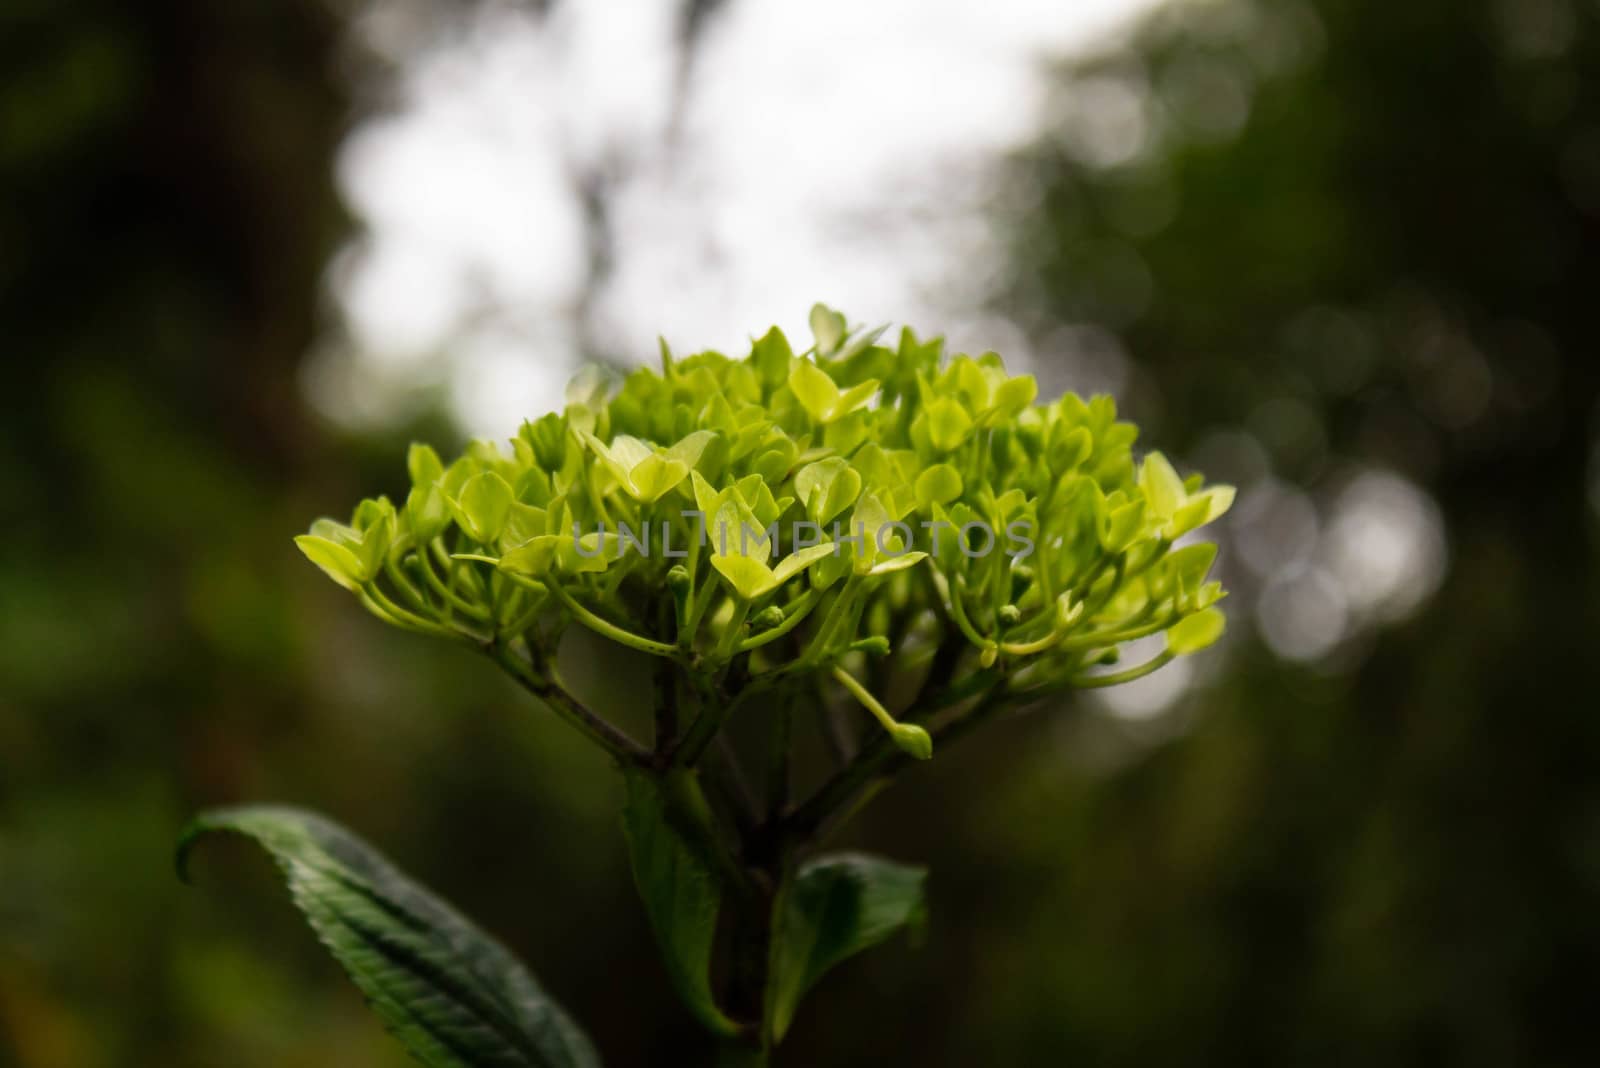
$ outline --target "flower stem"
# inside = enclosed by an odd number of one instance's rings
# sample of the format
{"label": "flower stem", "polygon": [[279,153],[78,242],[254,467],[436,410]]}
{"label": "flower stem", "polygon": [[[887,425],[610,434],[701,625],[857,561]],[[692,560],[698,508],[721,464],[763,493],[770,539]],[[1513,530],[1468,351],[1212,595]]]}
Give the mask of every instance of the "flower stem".
{"label": "flower stem", "polygon": [[743,640],[738,647],[738,652],[747,652],[767,644],[785,635],[795,628],[809,613],[821,596],[821,591],[814,588],[808,590],[795,601],[783,622],[769,630]]}
{"label": "flower stem", "polygon": [[665,657],[675,657],[679,654],[676,648],[636,634],[602,618],[581,604],[557,581],[552,578],[549,583],[549,587],[578,620],[594,631],[619,643],[653,655]]}
{"label": "flower stem", "polygon": [[1093,676],[1075,676],[1070,681],[1070,685],[1075,688],[1100,688],[1112,686],[1136,680],[1152,673],[1176,658],[1171,651],[1164,652],[1143,664],[1119,672]]}
{"label": "flower stem", "polygon": [[892,730],[899,726],[897,722],[874,696],[857,680],[841,667],[835,666],[832,670],[833,677],[843,685],[879,722],[887,730]]}
{"label": "flower stem", "polygon": [[537,672],[503,643],[495,642],[487,646],[490,654],[524,689],[547,704],[562,718],[604,749],[621,764],[647,764],[650,754],[644,747],[579,701],[554,678]]}

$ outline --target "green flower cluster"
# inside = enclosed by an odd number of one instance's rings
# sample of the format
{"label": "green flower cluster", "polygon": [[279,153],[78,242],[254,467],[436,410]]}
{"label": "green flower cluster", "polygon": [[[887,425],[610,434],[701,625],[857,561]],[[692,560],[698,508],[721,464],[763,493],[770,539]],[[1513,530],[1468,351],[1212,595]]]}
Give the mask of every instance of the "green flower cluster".
{"label": "green flower cluster", "polygon": [[[907,329],[892,348],[820,304],[810,316],[815,344],[799,355],[774,327],[740,360],[711,351],[676,359],[663,344],[660,370],[636,369],[611,397],[602,375],[579,376],[564,410],[524,424],[508,450],[478,441],[447,466],[426,444],[411,447],[409,497],[398,507],[384,497],[362,501],[348,524],[319,519],[297,542],[305,554],[377,616],[398,626],[479,644],[621,759],[662,758],[693,762],[741,694],[825,676],[855,696],[906,754],[926,758],[933,745],[914,700],[892,716],[883,695],[920,692],[901,678],[938,669],[974,695],[993,687],[1015,698],[1128,681],[1212,643],[1222,632],[1219,583],[1207,580],[1216,545],[1174,543],[1227,510],[1233,489],[1182,478],[1158,451],[1134,458],[1135,426],[1118,420],[1111,398],[1068,395],[1041,406],[1032,376],[1009,376],[997,355],[942,357],[942,340],[921,341]],[[682,737],[660,738],[651,754],[567,698],[553,680],[555,648],[573,622],[668,662],[707,713]],[[1126,642],[1165,631],[1166,651],[1135,667],[1108,671]]]}

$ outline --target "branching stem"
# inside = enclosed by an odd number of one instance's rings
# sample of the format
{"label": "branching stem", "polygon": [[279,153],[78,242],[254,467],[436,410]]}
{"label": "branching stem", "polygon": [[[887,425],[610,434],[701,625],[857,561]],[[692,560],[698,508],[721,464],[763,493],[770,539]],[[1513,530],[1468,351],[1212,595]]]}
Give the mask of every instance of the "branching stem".
{"label": "branching stem", "polygon": [[491,642],[487,648],[492,658],[530,693],[551,707],[556,713],[605,750],[621,764],[649,764],[650,753],[640,744],[578,700],[555,678],[552,668],[538,673],[503,642]]}
{"label": "branching stem", "polygon": [[679,653],[677,648],[634,633],[604,619],[577,601],[559,582],[552,579],[548,584],[563,604],[581,622],[592,630],[614,641],[652,655],[676,659]]}

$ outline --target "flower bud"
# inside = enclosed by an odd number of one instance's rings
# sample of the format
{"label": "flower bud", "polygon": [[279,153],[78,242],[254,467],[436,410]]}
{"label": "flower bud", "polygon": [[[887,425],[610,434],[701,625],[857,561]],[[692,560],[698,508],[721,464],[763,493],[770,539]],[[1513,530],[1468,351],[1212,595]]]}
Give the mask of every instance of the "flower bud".
{"label": "flower bud", "polygon": [[689,593],[692,587],[692,581],[688,571],[683,565],[675,565],[668,572],[666,576],[666,583],[669,590],[677,597],[684,597]]}
{"label": "flower bud", "polygon": [[757,633],[772,629],[784,623],[785,615],[783,609],[775,604],[767,607],[752,617],[749,624],[752,633]]}
{"label": "flower bud", "polygon": [[932,758],[932,738],[925,729],[915,724],[897,723],[889,731],[892,741],[904,752],[918,760],[927,760]]}

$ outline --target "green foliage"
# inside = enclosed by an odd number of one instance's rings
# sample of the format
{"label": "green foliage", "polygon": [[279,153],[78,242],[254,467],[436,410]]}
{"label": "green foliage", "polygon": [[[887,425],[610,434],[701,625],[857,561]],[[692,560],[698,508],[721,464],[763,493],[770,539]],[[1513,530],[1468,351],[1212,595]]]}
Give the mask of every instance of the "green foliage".
{"label": "green foliage", "polygon": [[266,850],[280,867],[295,904],[392,1033],[418,1061],[433,1068],[597,1068],[600,1060],[586,1037],[530,975],[501,945],[399,871],[367,844],[321,816],[287,807],[258,806],[212,810],[192,821],[179,842],[177,860],[180,875],[186,872],[189,854],[200,837],[214,833],[243,834]]}
{"label": "green foliage", "polygon": [[1168,649],[1175,655],[1187,655],[1206,649],[1221,637],[1225,627],[1225,619],[1221,612],[1211,607],[1179,622],[1167,631]]}
{"label": "green foliage", "polygon": [[[1444,595],[1426,615],[1311,672],[1276,664],[1250,641],[1161,744],[1084,762],[1019,737],[964,756],[962,775],[1013,784],[981,795],[922,789],[913,828],[893,808],[869,810],[857,836],[936,864],[937,938],[918,959],[822,980],[862,994],[795,1025],[793,1064],[1038,1063],[1594,1063],[1597,1051],[1583,976],[1600,964],[1592,903],[1600,887],[1583,815],[1595,810],[1595,667],[1552,636],[1599,634],[1590,499],[1597,363],[1592,360],[1600,23],[1585,4],[1225,3],[1157,6],[1163,33],[1121,33],[1063,94],[1069,102],[1129,89],[1150,121],[1133,164],[1025,176],[1026,250],[1005,272],[1026,296],[1018,324],[1101,324],[1119,333],[1161,446],[1197,457],[1218,427],[1256,435],[1276,477],[1319,493],[1356,463],[1393,467],[1435,496],[1452,550]],[[194,901],[174,903],[157,856],[171,832],[173,797],[229,797],[254,782],[335,798],[351,824],[429,812],[405,851],[437,872],[493,853],[511,887],[478,892],[484,920],[536,898],[514,926],[596,1023],[629,1006],[607,1043],[624,1055],[665,1032],[662,1005],[640,1005],[638,968],[597,983],[611,955],[562,934],[571,898],[614,854],[585,844],[611,795],[563,745],[528,756],[504,740],[525,727],[489,704],[504,692],[454,648],[395,655],[400,634],[349,641],[318,580],[274,543],[332,478],[388,487],[372,462],[402,457],[406,438],[320,432],[300,389],[325,259],[348,228],[329,163],[349,116],[348,44],[325,2],[213,6],[199,22],[165,5],[12,4],[9,128],[6,318],[13,353],[5,443],[8,492],[0,865],[0,1062],[40,1068],[393,1063],[328,995],[338,969],[313,973],[270,933],[219,940]],[[235,901],[239,930],[277,932],[283,904],[268,892]],[[897,669],[874,650],[851,669],[881,693]],[[1090,751],[1141,733],[1087,716]],[[995,925],[989,883],[1026,881]],[[1246,121],[1237,141],[1194,123],[1221,114]],[[1479,420],[1462,427],[1461,391],[1485,401]],[[446,816],[480,804],[499,811],[454,825]],[[139,196],[105,197],[135,174]],[[443,422],[407,432],[445,441]]]}
{"label": "green foliage", "polygon": [[[479,648],[615,760],[626,776],[624,823],[635,881],[676,992],[707,1031],[760,1052],[783,1037],[803,994],[831,967],[920,917],[924,871],[858,855],[806,860],[824,826],[842,820],[879,782],[1000,710],[1072,688],[1117,685],[1212,644],[1222,633],[1221,586],[1206,579],[1216,546],[1172,543],[1227,511],[1233,490],[1182,477],[1159,452],[1134,458],[1135,427],[1118,420],[1111,398],[1068,395],[1040,406],[1032,377],[1008,375],[998,355],[942,357],[942,345],[904,331],[893,349],[820,304],[811,314],[815,345],[800,355],[775,328],[739,360],[709,351],[678,360],[663,345],[661,370],[635,370],[616,390],[596,371],[574,381],[564,410],[525,424],[508,449],[478,441],[447,465],[427,445],[412,446],[405,508],[380,497],[360,502],[348,524],[321,519],[297,542],[305,554],[381,620]],[[554,665],[564,634],[574,623],[656,659],[656,738],[646,747],[586,707],[564,686]],[[790,797],[789,720],[834,686],[857,702],[883,730],[802,801]],[[766,721],[770,753],[765,811],[739,811],[744,776],[725,767],[738,757],[720,736],[735,715]],[[346,933],[365,920],[300,891],[302,861],[284,862],[304,909],[361,983]],[[306,851],[330,832],[285,834],[253,817],[243,825],[281,856]],[[1107,675],[1125,642],[1166,631],[1168,649],[1150,661]],[[879,693],[912,692],[892,711]],[[907,677],[916,662],[943,666]],[[722,760],[703,760],[715,742]]]}
{"label": "green foliage", "polygon": [[[641,771],[627,773],[627,802],[623,820],[636,884],[655,932],[673,985],[689,1008],[708,1029],[720,1034],[733,1034],[738,1028],[717,1006],[711,987],[710,967],[723,888],[720,874],[715,869],[713,848],[703,839],[711,818],[704,799],[688,771],[678,771],[661,781]],[[675,794],[676,806],[666,796],[667,790]],[[685,826],[680,820],[694,820],[693,826]]]}
{"label": "green foliage", "polygon": [[[1071,395],[1040,406],[1031,376],[1009,376],[997,354],[942,360],[942,347],[905,331],[894,349],[846,329],[842,315],[820,306],[812,314],[816,344],[801,355],[773,328],[739,361],[711,351],[632,372],[613,395],[603,379],[589,375],[570,392],[566,411],[526,423],[508,450],[480,441],[446,467],[426,445],[412,448],[407,508],[397,511],[382,500],[363,502],[349,526],[322,521],[299,545],[310,558],[389,623],[478,643],[527,643],[535,660],[551,656],[564,628],[575,621],[696,670],[715,672],[745,652],[753,669],[823,670],[845,654],[885,603],[904,619],[928,612],[986,668],[1003,656],[1008,679],[1034,690],[1065,688],[1129,636],[1172,627],[1199,610],[1202,578],[1169,551],[1172,542],[1226,512],[1232,487],[1188,485],[1158,451],[1134,459],[1135,427],[1118,421],[1111,398]],[[678,565],[688,573],[688,586],[669,593],[666,573]],[[676,605],[668,633],[655,627],[668,600]],[[776,606],[784,622],[753,627]],[[642,633],[622,620],[647,620],[657,633]],[[1081,611],[1057,611],[1062,597]]]}
{"label": "green foliage", "polygon": [[843,854],[820,857],[802,866],[787,891],[778,899],[768,990],[767,1016],[772,1042],[780,1041],[787,1031],[803,994],[836,964],[891,937],[900,929],[919,926],[924,914],[923,886],[927,870],[861,854]]}

